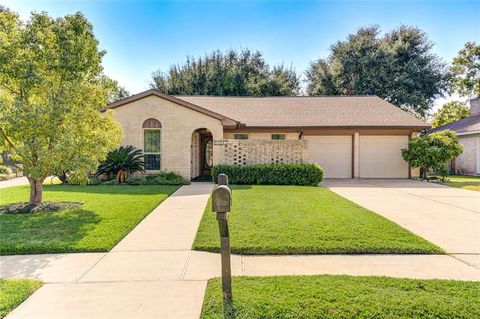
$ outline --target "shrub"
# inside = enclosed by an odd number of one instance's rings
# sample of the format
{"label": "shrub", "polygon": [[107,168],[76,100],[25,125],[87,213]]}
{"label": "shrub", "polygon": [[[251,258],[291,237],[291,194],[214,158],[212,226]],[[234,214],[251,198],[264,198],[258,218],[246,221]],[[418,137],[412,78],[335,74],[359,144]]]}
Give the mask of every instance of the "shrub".
{"label": "shrub", "polygon": [[447,174],[446,163],[450,160],[460,155],[463,150],[463,146],[459,141],[456,133],[449,130],[445,130],[414,138],[410,141],[407,148],[402,150],[402,155],[404,160],[409,162],[412,168],[421,168],[422,176],[423,179],[427,179],[426,175],[429,168],[431,168],[442,176],[442,180],[444,180]]}
{"label": "shrub", "polygon": [[3,180],[7,180],[12,178],[16,175],[10,174],[6,174],[0,173],[0,181]]}
{"label": "shrub", "polygon": [[131,177],[126,180],[126,183],[130,185],[186,185],[190,183],[180,176],[172,172],[163,172],[158,174],[143,176]]}
{"label": "shrub", "polygon": [[10,173],[9,169],[6,166],[0,165],[0,174],[5,174],[9,175]]}
{"label": "shrub", "polygon": [[100,164],[97,171],[95,175],[98,176],[104,174],[111,175],[115,175],[118,183],[124,182],[127,176],[136,171],[144,171],[144,164],[142,151],[130,145],[125,146],[121,146],[115,150],[111,151],[107,154],[107,158]]}
{"label": "shrub", "polygon": [[318,164],[257,164],[253,165],[246,165],[242,166],[234,165],[217,165],[212,168],[212,175],[216,183],[218,174],[223,173],[228,174],[230,184],[254,184],[277,185],[307,185],[316,186],[323,180],[323,170]]}

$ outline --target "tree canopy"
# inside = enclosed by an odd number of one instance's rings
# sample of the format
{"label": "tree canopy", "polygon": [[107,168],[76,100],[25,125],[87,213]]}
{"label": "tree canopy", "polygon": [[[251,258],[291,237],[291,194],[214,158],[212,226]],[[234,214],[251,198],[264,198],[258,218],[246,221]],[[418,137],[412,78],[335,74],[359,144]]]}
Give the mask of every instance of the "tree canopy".
{"label": "tree canopy", "polygon": [[467,42],[464,47],[459,51],[457,56],[453,60],[450,71],[452,75],[451,90],[454,93],[458,93],[461,95],[471,97],[476,97],[480,96],[480,45],[478,45],[474,42]]}
{"label": "tree canopy", "polygon": [[53,20],[45,13],[32,13],[30,20],[25,24],[16,13],[4,9],[0,15],[0,148],[5,148],[13,159],[21,162],[24,175],[29,179],[31,188],[30,201],[34,206],[42,202],[42,183],[47,176],[64,172],[71,172],[69,177],[85,181],[86,173],[95,170],[99,161],[104,158],[107,152],[118,144],[121,136],[121,129],[109,112],[102,115],[98,110],[106,105],[112,95],[112,85],[102,73],[101,61],[105,52],[98,50],[98,42],[94,36],[92,26],[80,12]]}
{"label": "tree canopy", "polygon": [[402,155],[405,161],[408,161],[412,168],[422,168],[422,178],[426,179],[428,168],[432,168],[441,175],[444,180],[447,174],[446,163],[450,160],[460,155],[463,150],[463,146],[459,141],[456,133],[450,130],[445,130],[414,138],[410,141],[407,148],[402,150]]}
{"label": "tree canopy", "polygon": [[218,50],[199,58],[187,57],[186,62],[182,64],[172,65],[166,73],[159,70],[153,73],[151,87],[167,94],[243,96],[272,96],[295,95],[299,93],[299,86],[300,82],[295,70],[279,65],[271,67],[267,64],[259,51],[252,51],[247,48],[239,52],[232,50],[223,53]]}
{"label": "tree canopy", "polygon": [[425,33],[418,28],[403,26],[381,36],[379,26],[372,26],[359,29],[356,33],[349,35],[346,41],[338,41],[330,47],[330,55],[326,58],[322,58],[312,63],[306,72],[307,82],[307,94],[312,95],[367,95],[374,94],[392,103],[398,107],[416,112],[419,116],[425,116],[436,97],[441,96],[447,88],[448,80],[445,64],[439,57],[432,53],[432,44]]}
{"label": "tree canopy", "polygon": [[433,116],[432,126],[433,128],[447,124],[467,117],[470,115],[470,111],[468,107],[462,102],[456,101],[452,101],[444,104]]}

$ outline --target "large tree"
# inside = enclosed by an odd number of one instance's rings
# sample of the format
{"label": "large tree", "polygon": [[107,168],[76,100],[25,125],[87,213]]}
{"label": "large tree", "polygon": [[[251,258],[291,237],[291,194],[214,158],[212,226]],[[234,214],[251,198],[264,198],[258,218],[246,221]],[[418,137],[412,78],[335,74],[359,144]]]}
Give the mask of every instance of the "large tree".
{"label": "large tree", "polygon": [[444,104],[433,116],[432,127],[438,127],[467,117],[470,115],[470,111],[468,107],[462,102],[456,101],[452,101]]}
{"label": "large tree", "polygon": [[5,147],[13,159],[21,163],[21,169],[30,182],[30,203],[35,206],[42,202],[42,183],[47,176],[64,171],[70,172],[70,177],[85,181],[87,172],[96,170],[99,160],[104,158],[107,152],[118,144],[121,134],[120,128],[110,113],[100,114],[99,109],[107,103],[112,94],[112,84],[106,85],[101,63],[104,52],[98,49],[98,42],[94,36],[91,25],[80,12],[54,20],[45,13],[33,13],[27,23],[22,22],[17,14],[12,11],[0,10],[0,148]]}
{"label": "large tree", "polygon": [[399,107],[413,111],[423,117],[431,107],[434,99],[442,94],[447,87],[447,76],[446,67],[439,57],[431,52],[432,44],[428,39],[425,33],[418,28],[402,26],[382,36],[378,26],[360,28],[356,33],[349,35],[346,41],[339,41],[331,46],[329,56],[312,63],[306,72],[307,82],[307,94],[312,95],[365,95],[374,94],[379,96]]}
{"label": "large tree", "polygon": [[457,56],[453,60],[450,70],[452,75],[451,90],[454,93],[458,93],[461,95],[469,97],[476,97],[480,96],[480,45],[478,45],[474,42],[467,42],[464,47],[459,51]]}
{"label": "large tree", "polygon": [[199,58],[188,57],[184,64],[172,65],[166,74],[159,70],[154,72],[151,87],[167,94],[206,95],[245,96],[271,96],[294,95],[299,94],[299,79],[295,71],[291,68],[287,68],[282,65],[271,67],[265,62],[260,52],[247,49],[238,52],[231,50],[224,53],[216,51]]}

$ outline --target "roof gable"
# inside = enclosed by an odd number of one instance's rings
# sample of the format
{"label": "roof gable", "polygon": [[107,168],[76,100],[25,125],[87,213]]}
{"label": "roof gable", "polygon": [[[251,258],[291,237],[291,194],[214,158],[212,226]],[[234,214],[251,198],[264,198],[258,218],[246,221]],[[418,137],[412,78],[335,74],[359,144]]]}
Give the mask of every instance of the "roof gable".
{"label": "roof gable", "polygon": [[111,103],[106,106],[102,111],[103,112],[109,109],[112,109],[120,107],[136,101],[150,96],[155,96],[169,101],[193,110],[220,120],[224,126],[237,126],[238,122],[236,120],[194,104],[187,101],[176,98],[176,97],[165,94],[153,89],[137,94],[128,97]]}

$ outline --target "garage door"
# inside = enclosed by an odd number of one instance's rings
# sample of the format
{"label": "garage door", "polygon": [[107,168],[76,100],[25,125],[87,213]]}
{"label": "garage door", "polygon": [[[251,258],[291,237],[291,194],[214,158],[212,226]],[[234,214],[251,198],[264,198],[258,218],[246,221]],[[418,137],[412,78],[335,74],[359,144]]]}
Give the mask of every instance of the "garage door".
{"label": "garage door", "polygon": [[408,163],[403,160],[401,153],[401,149],[407,147],[408,141],[408,136],[364,136],[360,135],[359,154],[359,163],[360,169],[359,174],[361,178],[408,178]]}
{"label": "garage door", "polygon": [[328,178],[352,178],[352,136],[305,136],[305,138],[308,142],[309,162],[317,163],[324,169],[325,177]]}

